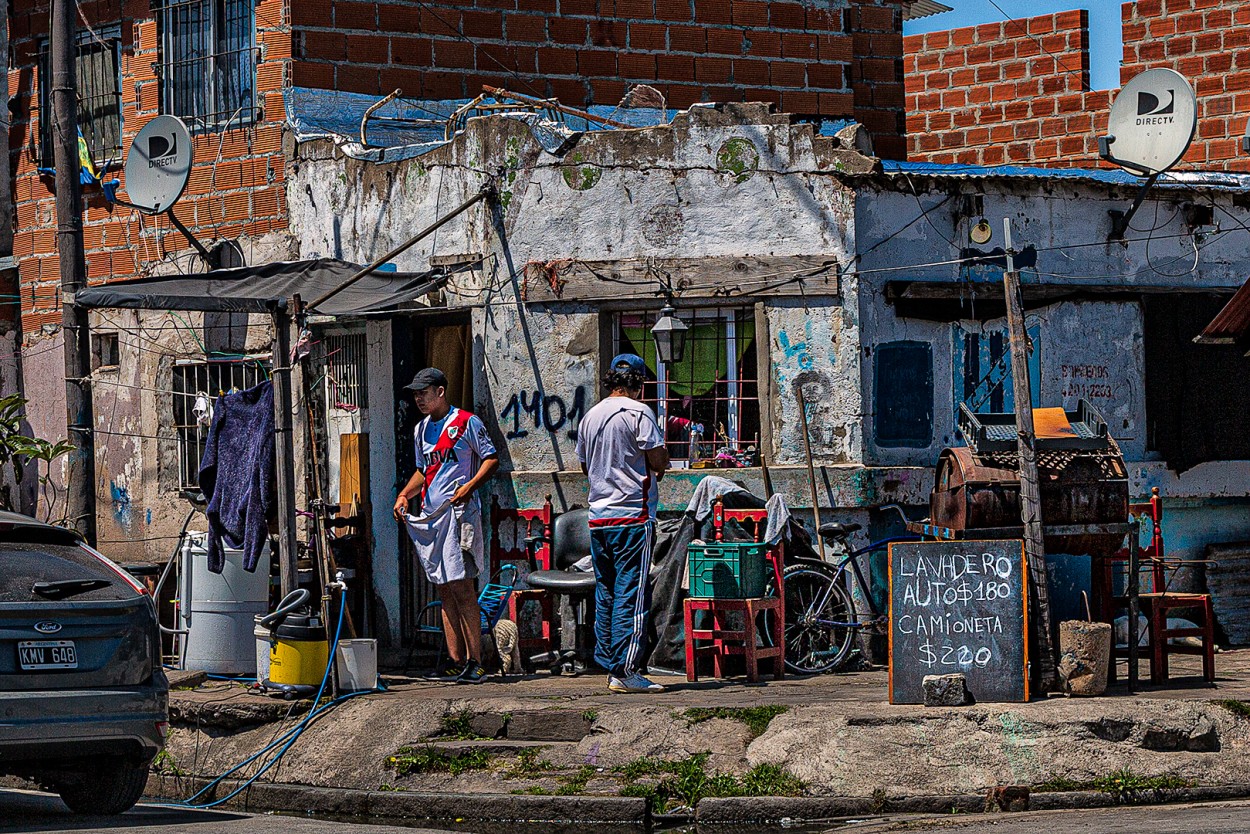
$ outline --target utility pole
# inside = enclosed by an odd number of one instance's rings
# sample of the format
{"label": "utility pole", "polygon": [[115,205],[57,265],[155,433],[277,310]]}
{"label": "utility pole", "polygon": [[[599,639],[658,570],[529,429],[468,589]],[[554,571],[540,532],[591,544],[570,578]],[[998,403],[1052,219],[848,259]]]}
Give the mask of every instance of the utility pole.
{"label": "utility pole", "polygon": [[1004,282],[1018,443],[1021,512],[1026,556],[1028,565],[1029,604],[1030,614],[1035,612],[1033,634],[1036,651],[1032,652],[1037,690],[1044,693],[1053,689],[1056,679],[1056,662],[1052,639],[1048,581],[1045,560],[1039,479],[1035,447],[1036,442],[1028,361],[1029,347],[1018,274],[1014,268],[1010,218],[1004,218],[1006,264]]}
{"label": "utility pole", "polygon": [[76,448],[68,455],[67,516],[70,526],[78,530],[91,545],[96,538],[95,447],[89,369],[90,348],[87,313],[74,301],[76,292],[85,285],[87,274],[83,239],[77,107],[76,62],[76,0],[53,0],[51,30],[52,103],[57,225],[56,235],[60,267],[68,439]]}

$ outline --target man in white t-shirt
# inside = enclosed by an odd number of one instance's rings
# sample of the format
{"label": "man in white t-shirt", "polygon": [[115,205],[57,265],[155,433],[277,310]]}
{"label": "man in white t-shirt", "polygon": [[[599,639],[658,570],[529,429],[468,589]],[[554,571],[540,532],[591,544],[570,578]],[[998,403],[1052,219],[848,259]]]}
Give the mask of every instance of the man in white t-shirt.
{"label": "man in white t-shirt", "polygon": [[[481,617],[477,599],[477,578],[485,566],[480,500],[476,492],[489,478],[498,464],[497,452],[480,418],[450,405],[446,396],[447,378],[436,367],[420,370],[404,390],[410,392],[418,409],[427,416],[417,425],[414,436],[416,470],[399,495],[394,507],[394,517],[405,523],[427,577],[438,587],[450,664],[439,676],[468,683],[480,683],[487,675],[481,664]],[[415,498],[416,516],[409,512]]]}
{"label": "man in white t-shirt", "polygon": [[651,409],[641,402],[645,365],[640,356],[625,353],[614,358],[603,382],[610,394],[587,412],[579,424],[576,452],[589,481],[589,494],[592,561],[596,576],[595,660],[609,672],[608,687],[613,692],[661,692],[664,688],[641,675],[650,600],[648,581],[654,537],[655,510],[658,502],[658,484],[669,464],[663,436]]}

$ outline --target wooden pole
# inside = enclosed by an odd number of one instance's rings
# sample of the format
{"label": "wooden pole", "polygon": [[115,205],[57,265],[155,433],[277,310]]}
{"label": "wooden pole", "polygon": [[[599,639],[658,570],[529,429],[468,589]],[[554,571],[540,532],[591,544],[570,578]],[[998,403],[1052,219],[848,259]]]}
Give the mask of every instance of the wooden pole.
{"label": "wooden pole", "polygon": [[274,389],[276,478],[280,576],[281,592],[284,597],[297,587],[297,557],[294,457],[294,437],[292,423],[292,372],[290,352],[290,335],[291,317],[285,302],[281,302],[272,313],[274,332],[272,363],[272,380]]}
{"label": "wooden pole", "polygon": [[795,386],[796,397],[800,413],[809,483],[812,502],[812,506],[817,533],[816,537],[820,555],[822,561],[826,560],[825,544],[819,532],[821,521],[819,502],[809,435],[808,421],[806,411],[806,405],[801,382]]}
{"label": "wooden pole", "polygon": [[1048,583],[1046,570],[1039,479],[1036,457],[1034,424],[1028,358],[1030,348],[1026,329],[1018,274],[1014,269],[1010,219],[1004,219],[1006,266],[1004,281],[1017,430],[1021,505],[1025,547],[1029,573],[1030,610],[1035,613],[1033,635],[1036,651],[1031,653],[1036,665],[1031,676],[1035,682],[1035,691],[1046,692],[1054,688],[1056,681],[1056,660],[1052,638]]}

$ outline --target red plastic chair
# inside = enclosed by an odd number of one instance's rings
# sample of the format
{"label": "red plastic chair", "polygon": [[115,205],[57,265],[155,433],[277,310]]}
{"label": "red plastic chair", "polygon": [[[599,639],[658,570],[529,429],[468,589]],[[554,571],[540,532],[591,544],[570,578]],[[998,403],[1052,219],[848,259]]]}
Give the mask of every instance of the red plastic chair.
{"label": "red plastic chair", "polygon": [[[526,538],[542,537],[545,541],[536,547],[534,556],[538,569],[549,569],[549,546],[544,542],[550,540],[553,511],[551,496],[547,497],[542,507],[535,509],[504,508],[499,505],[497,497],[492,499],[490,551],[491,574],[496,574],[504,563],[530,566],[530,557],[526,545]],[[508,600],[508,617],[516,623],[520,632],[518,643],[522,659],[544,652],[550,652],[556,645],[553,628],[554,616],[552,596],[543,590],[517,586]],[[527,636],[520,617],[525,606],[532,601],[538,605],[540,612],[538,634]],[[510,527],[512,535],[506,543],[502,536],[505,527]]]}
{"label": "red plastic chair", "polygon": [[[776,597],[737,599],[721,599],[687,598],[684,602],[684,610],[687,680],[698,681],[697,662],[702,655],[712,656],[714,677],[723,677],[723,660],[730,656],[740,655],[744,657],[748,682],[757,682],[759,678],[759,663],[772,660],[775,680],[784,677],[784,630],[783,543],[779,543],[768,550],[768,558],[774,574]],[[724,541],[723,525],[726,519],[752,525],[752,541],[761,541],[767,520],[767,512],[763,510],[726,510],[719,499],[713,506],[713,522],[716,542]],[[758,617],[764,611],[772,611],[772,646],[758,646]],[[712,623],[704,628],[695,627],[696,612],[706,612]],[[741,628],[729,625],[729,612],[737,612],[743,620]]]}

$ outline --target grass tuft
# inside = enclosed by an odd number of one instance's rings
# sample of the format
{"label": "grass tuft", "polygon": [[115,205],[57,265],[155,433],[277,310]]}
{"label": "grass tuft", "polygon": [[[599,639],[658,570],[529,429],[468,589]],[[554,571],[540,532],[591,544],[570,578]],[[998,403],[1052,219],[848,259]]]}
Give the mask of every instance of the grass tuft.
{"label": "grass tuft", "polygon": [[1250,704],[1244,701],[1233,699],[1213,700],[1211,703],[1224,708],[1237,717],[1250,718]]}
{"label": "grass tuft", "polygon": [[[643,757],[616,769],[629,783],[621,791],[622,796],[640,796],[648,799],[654,812],[660,813],[678,806],[693,808],[700,799],[709,797],[759,796],[798,796],[806,789],[806,784],[779,766],[771,764],[759,764],[742,777],[718,772],[709,775],[706,765],[709,753],[699,753],[682,760],[671,761]],[[657,782],[640,784],[636,780],[646,777],[659,777]]]}
{"label": "grass tuft", "polygon": [[1191,782],[1173,774],[1166,774],[1155,776],[1144,776],[1125,768],[1096,779],[1090,784],[1094,789],[1111,795],[1116,804],[1129,804],[1158,803],[1167,801],[1178,791],[1192,786]]}
{"label": "grass tuft", "polygon": [[459,775],[467,771],[488,769],[494,757],[484,751],[467,751],[450,754],[428,747],[415,748],[403,747],[387,758],[385,767],[395,771],[397,776],[421,773],[449,773],[453,775]]}
{"label": "grass tuft", "polygon": [[465,709],[454,713],[446,713],[441,717],[439,730],[435,737],[446,739],[461,740],[482,740],[486,738],[475,732],[472,726],[472,721],[475,714],[470,710]]}
{"label": "grass tuft", "polygon": [[745,723],[754,738],[762,735],[774,718],[789,711],[789,707],[781,705],[769,705],[765,706],[737,708],[689,708],[682,713],[689,723],[696,724],[716,718],[735,720]]}

